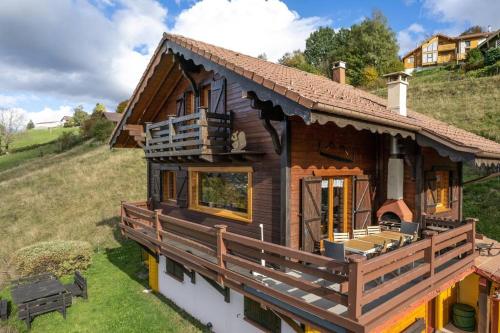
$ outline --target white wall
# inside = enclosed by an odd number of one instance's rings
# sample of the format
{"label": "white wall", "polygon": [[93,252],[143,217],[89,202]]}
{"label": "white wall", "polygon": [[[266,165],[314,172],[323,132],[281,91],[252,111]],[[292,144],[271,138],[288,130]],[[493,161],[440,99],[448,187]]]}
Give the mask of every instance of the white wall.
{"label": "white wall", "polygon": [[54,122],[36,123],[35,122],[35,127],[36,129],[53,128],[63,126],[63,123],[59,121],[54,121]]}
{"label": "white wall", "polygon": [[[244,320],[244,296],[230,289],[230,303],[226,303],[223,296],[200,275],[196,273],[196,283],[192,285],[191,280],[188,276],[184,275],[184,281],[180,282],[165,273],[165,268],[166,262],[165,257],[160,256],[158,271],[159,292],[204,324],[211,323],[213,331],[218,333],[251,332],[263,332]],[[282,333],[292,333],[294,330],[281,319]]]}

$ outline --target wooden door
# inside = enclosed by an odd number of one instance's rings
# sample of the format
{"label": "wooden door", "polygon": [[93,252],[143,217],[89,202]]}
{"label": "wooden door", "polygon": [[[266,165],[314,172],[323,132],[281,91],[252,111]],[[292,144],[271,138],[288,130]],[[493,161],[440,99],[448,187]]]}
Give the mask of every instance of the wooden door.
{"label": "wooden door", "polygon": [[149,181],[150,189],[149,193],[150,193],[153,205],[153,208],[157,208],[161,199],[161,172],[158,164],[152,163],[150,167],[150,177]]}
{"label": "wooden door", "polygon": [[301,212],[302,218],[302,251],[312,252],[319,247],[321,234],[321,186],[322,178],[310,176],[302,179],[301,189],[302,193],[302,208]]}
{"label": "wooden door", "polygon": [[222,79],[212,80],[210,92],[211,93],[210,100],[211,101],[210,105],[211,109],[210,112],[214,113],[225,114],[226,112],[226,82],[225,78],[220,78]]}
{"label": "wooden door", "polygon": [[185,208],[188,207],[188,171],[186,170],[180,170],[175,173],[176,174],[176,178],[177,206],[181,208]]}
{"label": "wooden door", "polygon": [[363,229],[372,224],[373,208],[374,191],[371,185],[370,177],[367,175],[354,176],[354,199],[353,215],[354,213],[353,222],[353,229]]}

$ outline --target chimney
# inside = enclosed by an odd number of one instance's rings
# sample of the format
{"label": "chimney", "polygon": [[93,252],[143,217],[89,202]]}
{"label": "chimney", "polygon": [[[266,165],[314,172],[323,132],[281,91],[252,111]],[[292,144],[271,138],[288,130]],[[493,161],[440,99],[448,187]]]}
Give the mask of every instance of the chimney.
{"label": "chimney", "polygon": [[335,81],[341,84],[345,84],[345,79],[346,63],[342,61],[336,61],[333,66],[332,77],[333,81]]}
{"label": "chimney", "polygon": [[390,110],[399,114],[403,116],[407,116],[407,107],[406,103],[407,95],[407,90],[408,82],[407,78],[411,76],[411,75],[402,71],[383,75],[387,78],[388,98],[388,103],[387,105]]}
{"label": "chimney", "polygon": [[491,25],[488,25],[487,32],[490,33],[492,32],[492,29]]}

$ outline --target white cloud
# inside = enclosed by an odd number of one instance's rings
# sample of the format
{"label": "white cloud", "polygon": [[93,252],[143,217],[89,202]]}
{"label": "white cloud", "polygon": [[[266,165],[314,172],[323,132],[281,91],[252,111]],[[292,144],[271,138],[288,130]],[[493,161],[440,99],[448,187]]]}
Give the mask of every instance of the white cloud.
{"label": "white cloud", "polygon": [[424,6],[430,13],[440,21],[452,23],[452,27],[447,32],[454,34],[462,32],[463,30],[472,25],[478,25],[486,27],[490,24],[494,30],[500,28],[500,1],[496,0],[425,0]]}
{"label": "white cloud", "polygon": [[57,109],[53,109],[48,107],[43,108],[40,112],[28,112],[21,109],[24,114],[24,117],[26,121],[32,120],[35,124],[41,122],[55,121],[59,121],[62,117],[67,116],[71,116],[73,113],[72,107],[68,106],[61,106]]}
{"label": "white cloud", "polygon": [[414,23],[402,30],[397,33],[397,37],[400,49],[400,55],[403,55],[409,51],[417,46],[419,42],[421,42],[425,37],[425,30],[421,24]]}
{"label": "white cloud", "polygon": [[202,0],[180,13],[175,22],[172,32],[244,53],[255,56],[265,52],[269,60],[275,61],[288,51],[305,48],[305,40],[311,32],[321,25],[329,24],[330,22],[318,17],[310,17],[302,18],[294,11],[289,9],[285,3],[277,0],[266,1],[262,0]]}
{"label": "white cloud", "polygon": [[5,108],[14,106],[18,100],[18,98],[14,96],[4,95],[0,94],[0,108]]}

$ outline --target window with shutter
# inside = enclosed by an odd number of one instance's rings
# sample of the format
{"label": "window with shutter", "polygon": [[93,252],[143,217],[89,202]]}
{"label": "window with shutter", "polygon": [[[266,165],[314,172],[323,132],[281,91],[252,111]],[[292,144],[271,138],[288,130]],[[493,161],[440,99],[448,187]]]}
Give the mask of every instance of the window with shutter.
{"label": "window with shutter", "polygon": [[425,212],[431,214],[436,213],[437,198],[436,181],[436,177],[435,172],[430,171],[425,173]]}
{"label": "window with shutter", "polygon": [[181,208],[185,208],[188,207],[188,174],[187,170],[180,170],[176,172],[176,182],[177,206]]}
{"label": "window with shutter", "polygon": [[436,192],[436,212],[440,212],[448,210],[450,208],[449,201],[449,196],[450,192],[449,190],[450,186],[449,171],[440,170],[435,172]]}
{"label": "window with shutter", "polygon": [[187,115],[195,113],[195,96],[193,92],[191,91],[186,91],[184,95],[184,109],[185,107],[184,115]]}
{"label": "window with shutter", "polygon": [[210,110],[211,104],[211,85],[204,85],[203,87],[202,85],[200,96],[200,107]]}
{"label": "window with shutter", "polygon": [[217,80],[213,80],[211,84],[210,97],[210,112],[222,114],[226,114],[226,82],[224,78],[222,78]]}
{"label": "window with shutter", "polygon": [[150,189],[149,193],[151,194],[151,198],[153,202],[153,207],[157,207],[161,199],[161,172],[158,165],[153,163],[152,165],[151,163],[150,178]]}
{"label": "window with shutter", "polygon": [[277,333],[281,332],[281,320],[272,310],[268,309],[263,309],[259,303],[247,297],[244,297],[244,315],[246,320],[269,332]]}
{"label": "window with shutter", "polygon": [[171,202],[175,203],[177,198],[176,187],[176,175],[174,171],[163,171],[162,176],[162,201],[165,202]]}
{"label": "window with shutter", "polygon": [[354,213],[354,229],[363,229],[372,224],[372,201],[374,197],[373,189],[370,184],[370,179],[368,175],[364,175],[354,177],[355,186],[354,187],[355,194],[354,196],[355,200]]}
{"label": "window with shutter", "polygon": [[184,266],[181,264],[171,259],[167,258],[166,259],[166,269],[165,273],[172,277],[181,282],[183,282],[184,278]]}
{"label": "window with shutter", "polygon": [[181,98],[176,101],[176,116],[183,116],[184,114],[184,98]]}

